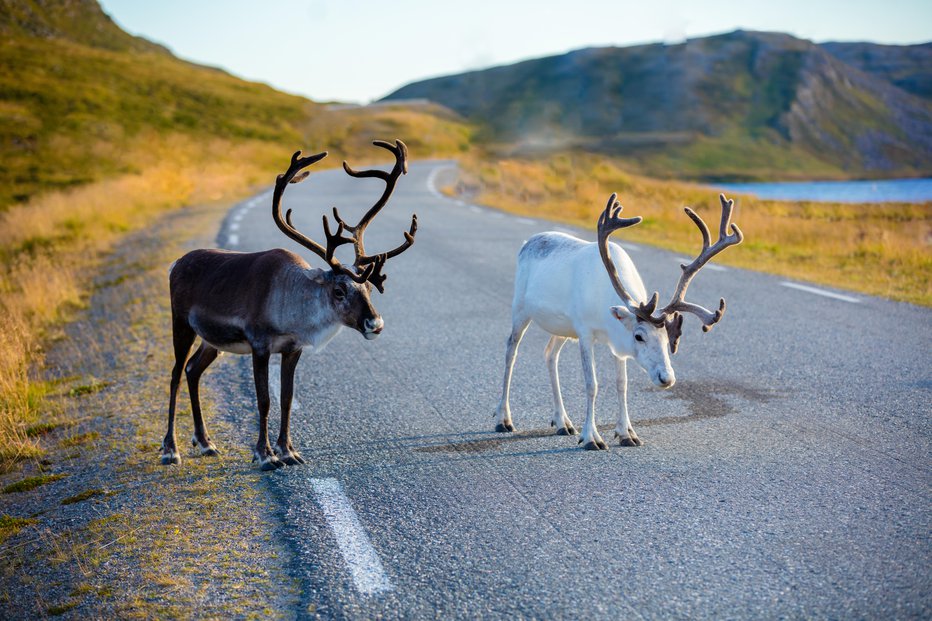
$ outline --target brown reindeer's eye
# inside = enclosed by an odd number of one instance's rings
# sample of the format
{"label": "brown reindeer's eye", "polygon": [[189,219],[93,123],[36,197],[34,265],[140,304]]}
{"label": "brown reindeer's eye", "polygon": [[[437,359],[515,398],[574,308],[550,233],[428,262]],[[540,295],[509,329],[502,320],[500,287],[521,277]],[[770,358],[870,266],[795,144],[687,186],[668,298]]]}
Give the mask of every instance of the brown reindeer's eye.
{"label": "brown reindeer's eye", "polygon": [[347,291],[345,285],[339,282],[334,288],[334,298],[337,300],[342,300],[346,297]]}

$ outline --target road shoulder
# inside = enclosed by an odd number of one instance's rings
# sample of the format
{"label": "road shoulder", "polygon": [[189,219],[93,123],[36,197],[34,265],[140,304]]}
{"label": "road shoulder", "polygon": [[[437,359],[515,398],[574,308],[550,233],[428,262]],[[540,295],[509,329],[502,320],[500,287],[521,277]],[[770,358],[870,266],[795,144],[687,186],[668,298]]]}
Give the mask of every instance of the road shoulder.
{"label": "road shoulder", "polygon": [[[280,543],[281,522],[273,511],[274,501],[260,473],[250,465],[247,448],[237,445],[242,434],[224,417],[213,415],[211,405],[220,397],[202,389],[206,420],[224,452],[219,458],[198,458],[189,447],[192,426],[185,388],[179,396],[178,438],[183,460],[180,466],[159,466],[158,448],[164,432],[169,373],[172,363],[167,270],[173,260],[194,247],[212,246],[217,223],[227,206],[191,207],[168,214],[149,229],[130,235],[104,262],[87,305],[73,321],[51,336],[41,374],[55,383],[40,430],[44,457],[1,479],[0,512],[4,519],[0,552],[0,618],[46,616],[132,618],[209,618],[292,617],[300,595],[298,581],[289,573],[290,554]],[[252,412],[242,411],[239,426],[252,424]]]}

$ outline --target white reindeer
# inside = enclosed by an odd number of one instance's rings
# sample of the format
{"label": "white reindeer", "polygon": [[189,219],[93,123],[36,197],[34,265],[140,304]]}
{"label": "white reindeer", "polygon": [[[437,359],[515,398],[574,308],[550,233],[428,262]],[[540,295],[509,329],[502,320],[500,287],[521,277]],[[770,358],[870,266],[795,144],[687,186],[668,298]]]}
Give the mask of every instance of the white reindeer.
{"label": "white reindeer", "polygon": [[632,428],[628,414],[626,361],[631,357],[647,372],[654,384],[669,389],[676,381],[669,354],[676,353],[685,311],[694,314],[701,320],[705,332],[721,319],[725,309],[724,298],[715,312],[685,301],[685,294],[691,280],[707,261],[726,248],[741,242],[743,235],[737,225],[730,223],[734,202],[720,195],[722,214],[718,241],[711,247],[708,228],[700,217],[687,206],[684,210],[700,230],[703,240],[702,252],[690,264],[681,266],[683,271],[670,303],[657,311],[658,292],[648,299],[642,280],[627,253],[618,244],[608,243],[608,236],[616,230],[638,224],[642,217],[618,218],[622,209],[613,193],[598,223],[598,242],[588,242],[559,232],[546,232],[531,237],[519,252],[512,309],[512,329],[507,344],[502,398],[496,412],[496,432],[515,431],[509,405],[509,391],[514,362],[520,341],[532,321],[552,335],[544,351],[553,390],[554,412],[551,422],[558,435],[573,435],[577,433],[563,406],[558,377],[558,360],[561,349],[568,339],[578,339],[588,396],[587,414],[579,442],[588,450],[608,449],[596,426],[595,405],[597,386],[592,353],[594,343],[607,344],[616,360],[616,382],[621,405],[614,433],[622,446],[640,446],[642,442]]}

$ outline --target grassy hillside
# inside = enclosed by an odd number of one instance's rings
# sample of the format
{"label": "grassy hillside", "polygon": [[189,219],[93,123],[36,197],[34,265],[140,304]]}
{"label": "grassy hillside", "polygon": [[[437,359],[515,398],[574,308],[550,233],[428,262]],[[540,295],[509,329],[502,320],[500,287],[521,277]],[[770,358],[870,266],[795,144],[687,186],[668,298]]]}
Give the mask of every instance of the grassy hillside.
{"label": "grassy hillside", "polygon": [[[405,86],[385,99],[426,98],[452,108],[486,128],[483,137],[502,153],[519,154],[558,148],[609,154],[646,174],[661,177],[712,179],[834,178],[869,176],[908,176],[932,174],[932,103],[897,87],[896,80],[860,71],[813,43],[782,34],[739,31],[673,45],[656,44],[621,48],[595,48],[478,71],[432,79]],[[918,81],[932,73],[932,69],[913,62],[909,80]]]}

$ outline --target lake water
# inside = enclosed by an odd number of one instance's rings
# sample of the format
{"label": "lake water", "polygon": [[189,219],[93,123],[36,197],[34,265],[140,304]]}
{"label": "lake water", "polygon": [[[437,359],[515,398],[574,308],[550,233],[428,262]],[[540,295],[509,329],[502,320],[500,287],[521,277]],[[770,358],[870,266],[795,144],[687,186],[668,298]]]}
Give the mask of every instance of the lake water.
{"label": "lake water", "polygon": [[892,202],[902,202],[917,203],[932,201],[932,178],[867,181],[828,181],[761,183],[723,183],[713,185],[718,189],[749,194],[765,199],[800,201],[828,201],[859,203]]}

